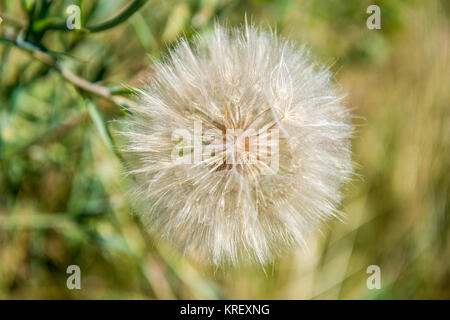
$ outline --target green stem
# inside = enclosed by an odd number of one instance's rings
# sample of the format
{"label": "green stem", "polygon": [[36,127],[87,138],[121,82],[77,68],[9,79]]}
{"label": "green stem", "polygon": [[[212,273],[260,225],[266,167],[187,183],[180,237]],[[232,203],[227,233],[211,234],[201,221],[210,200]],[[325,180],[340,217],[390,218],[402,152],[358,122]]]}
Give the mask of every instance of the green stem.
{"label": "green stem", "polygon": [[[122,12],[117,15],[109,20],[103,22],[96,25],[88,26],[84,27],[79,31],[90,32],[92,33],[104,31],[112,28],[120,24],[125,21],[141,8],[148,0],[134,0],[129,6],[122,10]],[[67,27],[65,22],[63,23],[54,23],[49,18],[40,27],[46,30],[53,30],[70,31]]]}
{"label": "green stem", "polygon": [[112,28],[121,23],[125,21],[143,6],[147,1],[148,0],[134,0],[131,4],[118,15],[115,17],[109,20],[94,26],[87,27],[85,28],[91,32],[98,32],[106,30]]}

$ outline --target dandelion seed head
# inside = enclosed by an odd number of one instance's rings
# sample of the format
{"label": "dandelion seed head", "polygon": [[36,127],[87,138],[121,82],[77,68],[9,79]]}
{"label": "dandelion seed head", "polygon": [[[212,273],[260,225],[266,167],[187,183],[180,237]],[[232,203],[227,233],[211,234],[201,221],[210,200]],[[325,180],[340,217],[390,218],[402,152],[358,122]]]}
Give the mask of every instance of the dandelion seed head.
{"label": "dandelion seed head", "polygon": [[176,244],[184,250],[217,265],[228,263],[236,265],[244,261],[265,264],[289,249],[298,246],[306,246],[308,235],[315,230],[325,221],[338,215],[341,201],[341,186],[349,180],[352,173],[350,140],[353,129],[348,109],[342,105],[342,96],[333,83],[328,68],[313,62],[306,48],[300,48],[274,34],[247,25],[243,28],[228,29],[217,25],[213,32],[205,36],[199,36],[190,43],[183,39],[170,52],[167,58],[154,66],[155,73],[140,92],[140,103],[133,108],[122,133],[128,142],[123,151],[132,153],[137,161],[130,173],[137,176],[136,197],[143,204],[142,214],[154,232]]}

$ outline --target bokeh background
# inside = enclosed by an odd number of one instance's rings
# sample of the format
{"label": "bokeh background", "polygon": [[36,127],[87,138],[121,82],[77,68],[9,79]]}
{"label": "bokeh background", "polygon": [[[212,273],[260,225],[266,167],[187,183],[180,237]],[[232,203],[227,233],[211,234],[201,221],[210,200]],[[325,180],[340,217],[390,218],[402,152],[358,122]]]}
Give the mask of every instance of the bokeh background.
{"label": "bokeh background", "polygon": [[[67,7],[71,4],[82,5],[82,26],[91,26],[114,17],[133,1],[0,0],[0,131],[0,298],[159,299],[199,298],[263,299],[450,299],[450,220],[449,216],[450,174],[450,1],[352,0],[340,1],[284,0],[278,1],[196,0],[184,1],[150,0],[133,15],[116,26],[100,32],[63,31],[52,27],[65,22]],[[353,110],[357,131],[353,140],[354,160],[357,165],[354,181],[345,188],[346,199],[341,209],[346,213],[345,222],[331,221],[310,240],[308,249],[297,249],[269,266],[246,266],[236,269],[216,269],[190,257],[184,257],[168,243],[156,241],[136,216],[127,193],[134,180],[123,175],[125,168],[118,149],[122,143],[115,133],[127,109],[78,88],[62,77],[61,70],[66,69],[96,85],[108,88],[108,94],[133,100],[127,85],[139,87],[142,80],[151,75],[151,64],[163,57],[178,38],[204,32],[212,28],[215,20],[241,26],[246,14],[249,21],[264,28],[274,28],[282,35],[301,44],[306,43],[320,62],[331,65],[337,83],[347,94],[346,104]],[[76,264],[81,268],[82,290],[68,290],[66,267]],[[366,9],[372,3],[381,7],[381,30],[368,30]],[[378,265],[381,269],[381,290],[369,290],[366,286],[368,265]],[[59,63],[59,71],[39,60],[42,50]]]}

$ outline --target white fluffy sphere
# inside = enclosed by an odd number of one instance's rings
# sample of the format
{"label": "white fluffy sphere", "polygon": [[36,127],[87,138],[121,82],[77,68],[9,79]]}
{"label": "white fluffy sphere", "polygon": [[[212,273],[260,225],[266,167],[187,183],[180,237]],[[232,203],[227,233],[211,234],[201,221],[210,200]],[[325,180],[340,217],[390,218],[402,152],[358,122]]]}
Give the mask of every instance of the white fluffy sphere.
{"label": "white fluffy sphere", "polygon": [[184,250],[194,252],[200,257],[217,265],[225,263],[237,264],[243,261],[268,262],[288,248],[306,244],[306,236],[324,221],[337,215],[341,199],[340,187],[350,178],[352,172],[350,139],[353,130],[348,109],[342,105],[342,97],[333,84],[328,69],[312,62],[308,52],[273,34],[247,26],[241,29],[229,29],[217,26],[212,33],[204,37],[198,37],[191,43],[181,40],[164,61],[155,65],[155,73],[140,94],[140,105],[132,109],[123,132],[128,141],[125,151],[133,153],[137,161],[131,173],[138,177],[136,195],[144,205],[143,215],[155,233],[172,241]]}

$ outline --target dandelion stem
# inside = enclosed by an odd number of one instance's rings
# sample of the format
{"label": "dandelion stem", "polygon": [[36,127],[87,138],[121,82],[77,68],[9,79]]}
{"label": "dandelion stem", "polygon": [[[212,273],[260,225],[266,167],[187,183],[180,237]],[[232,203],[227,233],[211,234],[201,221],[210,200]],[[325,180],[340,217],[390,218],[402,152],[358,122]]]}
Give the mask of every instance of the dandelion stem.
{"label": "dandelion stem", "polygon": [[128,108],[134,104],[134,102],[123,97],[113,95],[113,91],[106,87],[92,83],[85,79],[77,75],[68,69],[61,67],[56,59],[42,49],[28,42],[21,38],[19,32],[19,36],[15,37],[8,36],[4,37],[0,37],[0,41],[4,41],[12,44],[21,49],[30,53],[32,57],[47,65],[59,73],[64,79],[80,89],[84,91],[103,98],[118,106]]}

